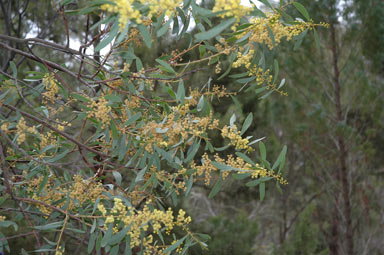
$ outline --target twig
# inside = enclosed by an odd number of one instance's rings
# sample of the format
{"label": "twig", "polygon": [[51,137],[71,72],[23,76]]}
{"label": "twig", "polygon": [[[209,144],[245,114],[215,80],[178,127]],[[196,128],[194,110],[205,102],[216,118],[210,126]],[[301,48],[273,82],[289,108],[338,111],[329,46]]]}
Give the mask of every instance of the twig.
{"label": "twig", "polygon": [[[162,78],[148,77],[134,76],[128,75],[127,78],[134,79],[150,80],[159,81],[171,81],[178,80],[184,77],[192,74],[203,70],[207,70],[207,68],[198,68],[185,73],[175,77],[166,78]],[[123,79],[119,77],[117,77],[115,78],[109,79],[91,82],[90,84],[97,84],[109,82]]]}

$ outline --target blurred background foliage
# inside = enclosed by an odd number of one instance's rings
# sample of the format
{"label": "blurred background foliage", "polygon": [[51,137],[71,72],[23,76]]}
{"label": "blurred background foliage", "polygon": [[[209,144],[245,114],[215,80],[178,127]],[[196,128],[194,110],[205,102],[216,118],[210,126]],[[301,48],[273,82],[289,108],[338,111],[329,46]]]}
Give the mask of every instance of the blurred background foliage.
{"label": "blurred background foliage", "polygon": [[[285,144],[289,148],[284,174],[289,182],[280,193],[272,182],[267,184],[267,197],[263,202],[259,201],[258,189],[245,187],[242,183],[229,180],[225,182],[221,191],[214,199],[208,199],[209,190],[202,186],[192,190],[190,197],[183,205],[194,220],[194,229],[209,235],[209,250],[203,252],[198,246],[191,250],[191,254],[240,254],[303,255],[350,254],[350,244],[346,237],[350,230],[353,242],[353,254],[383,254],[384,226],[384,128],[384,2],[380,0],[300,0],[316,23],[322,21],[331,24],[330,29],[319,29],[320,46],[316,47],[314,40],[308,35],[300,45],[282,44],[277,55],[280,66],[280,77],[286,79],[287,98],[276,93],[261,101],[260,94],[239,92],[235,99],[227,98],[211,102],[216,116],[220,118],[222,123],[228,123],[231,115],[236,114],[238,123],[242,123],[248,113],[254,113],[254,122],[245,134],[265,138],[268,156],[275,160]],[[66,40],[60,15],[50,12],[46,13],[41,5],[50,5],[49,1],[30,1],[26,10],[27,20],[18,20],[16,16],[13,22],[23,25],[22,36],[31,35],[65,45]],[[226,77],[218,81],[218,76],[212,76],[215,66],[202,65],[210,70],[197,73],[189,77],[188,85],[200,88],[212,79],[212,84],[222,85],[232,91],[240,90],[243,84],[235,84],[231,78]],[[154,59],[171,44],[176,43],[171,36],[164,41],[154,41],[151,50],[142,43],[135,53],[142,59]],[[82,27],[86,22],[86,17],[73,19],[69,15],[70,34],[73,41],[83,41]],[[345,161],[348,185],[344,191],[339,162],[341,152],[337,142],[340,137],[344,140],[346,151]],[[63,56],[37,50],[38,54],[59,63],[71,61]],[[26,247],[34,241],[31,237],[14,239],[9,244],[15,247]],[[342,120],[337,119],[337,96],[341,102]],[[351,222],[347,222],[345,200],[350,202],[349,210]],[[181,39],[176,46],[181,50],[187,48],[187,43]],[[20,8],[24,1],[14,0],[11,8]],[[189,53],[184,58],[196,59],[197,50]],[[31,69],[27,61],[22,63],[25,71]],[[73,5],[83,5],[83,0],[73,1]],[[6,28],[4,24],[0,26],[0,33],[4,33]],[[210,1],[204,0],[201,5],[213,5]],[[79,252],[73,240],[73,252]],[[226,70],[228,63],[222,63],[222,70]],[[292,55],[292,47],[300,53]],[[3,60],[1,69],[8,68]],[[98,17],[92,17],[91,22],[97,22]],[[340,88],[337,95],[336,82]],[[250,157],[258,158],[255,152]],[[12,235],[12,228],[8,228],[9,234]],[[335,66],[338,70],[335,78]],[[1,0],[2,5],[8,2]],[[24,70],[20,65],[19,72]]]}

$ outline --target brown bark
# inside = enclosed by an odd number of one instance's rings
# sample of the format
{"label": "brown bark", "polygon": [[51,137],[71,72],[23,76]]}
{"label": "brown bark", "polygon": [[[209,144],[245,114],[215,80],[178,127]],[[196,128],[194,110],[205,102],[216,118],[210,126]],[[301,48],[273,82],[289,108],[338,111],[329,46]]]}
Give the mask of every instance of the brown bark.
{"label": "brown bark", "polygon": [[[345,144],[345,140],[344,135],[339,133],[337,136],[337,140],[339,152],[337,157],[339,162],[339,180],[337,180],[341,182],[341,193],[343,211],[345,219],[345,223],[346,231],[345,236],[346,250],[348,255],[353,255],[354,253],[353,232],[352,228],[351,207],[350,200],[349,187],[348,170],[346,161],[347,157],[347,152]],[[343,111],[341,103],[341,94],[340,73],[338,65],[338,57],[339,59],[338,51],[336,34],[336,30],[334,24],[331,24],[330,28],[331,36],[331,44],[333,72],[333,85],[335,102],[336,114],[336,119],[338,123],[343,122]]]}

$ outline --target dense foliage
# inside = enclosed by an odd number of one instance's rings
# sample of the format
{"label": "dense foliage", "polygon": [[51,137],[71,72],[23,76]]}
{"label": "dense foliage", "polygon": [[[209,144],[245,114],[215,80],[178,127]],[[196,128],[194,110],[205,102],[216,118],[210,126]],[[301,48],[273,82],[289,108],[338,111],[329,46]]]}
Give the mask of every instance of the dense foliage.
{"label": "dense foliage", "polygon": [[[205,250],[206,235],[192,232],[189,226],[193,220],[179,206],[181,200],[188,197],[195,186],[203,185],[211,187],[210,198],[215,196],[227,178],[231,176],[250,187],[258,186],[260,199],[264,199],[266,182],[274,181],[278,189],[288,182],[282,175],[287,148],[283,148],[277,159],[270,163],[267,158],[265,146],[258,137],[245,136],[245,132],[253,123],[253,114],[249,113],[241,124],[236,121],[236,114],[232,115],[228,123],[223,123],[213,114],[215,101],[235,96],[240,91],[261,95],[265,98],[273,92],[283,95],[288,95],[282,90],[285,80],[279,81],[279,65],[275,57],[276,47],[285,40],[295,40],[297,45],[310,30],[319,44],[315,26],[327,26],[323,23],[317,25],[311,20],[304,6],[297,2],[281,3],[277,8],[264,1],[267,11],[260,11],[255,5],[246,8],[237,1],[216,1],[212,7],[198,5],[195,1],[165,0],[116,1],[89,1],[77,4],[73,1],[53,1],[40,12],[33,14],[37,7],[34,3],[14,1],[1,2],[3,24],[0,46],[4,56],[1,73],[0,115],[1,133],[0,154],[2,165],[1,204],[10,212],[1,217],[0,227],[13,227],[14,234],[1,234],[1,250],[9,251],[20,247],[9,247],[18,237],[33,236],[35,244],[21,248],[21,253],[53,251],[57,254],[78,251],[101,254],[185,254],[191,246],[198,244]],[[196,85],[191,83],[190,76],[212,70],[200,64],[215,66],[215,72],[208,75],[208,79]],[[48,31],[38,24],[54,25],[46,21],[49,17],[62,29],[47,37]],[[162,40],[173,41],[172,45],[162,47],[157,55],[147,54]],[[303,19],[294,19],[285,11],[292,5]],[[233,79],[240,87],[219,85],[224,77]],[[76,28],[80,46],[76,49],[71,47],[74,39],[72,33]],[[260,160],[257,164],[250,155],[255,149],[258,144]],[[218,148],[216,136],[225,141],[225,145]],[[74,249],[72,242],[79,244]]]}

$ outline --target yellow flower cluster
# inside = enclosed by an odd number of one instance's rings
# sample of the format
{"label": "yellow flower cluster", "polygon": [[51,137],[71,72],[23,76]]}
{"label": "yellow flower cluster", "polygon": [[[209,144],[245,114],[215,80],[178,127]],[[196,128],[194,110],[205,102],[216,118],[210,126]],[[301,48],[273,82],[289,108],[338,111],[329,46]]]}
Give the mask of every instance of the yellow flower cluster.
{"label": "yellow flower cluster", "polygon": [[[67,187],[66,187],[55,182],[55,177],[49,177],[48,180],[40,194],[37,194],[36,190],[39,190],[40,186],[44,179],[44,175],[34,179],[33,179],[28,182],[27,190],[32,194],[32,199],[45,203],[49,205],[53,205],[57,201],[67,197],[67,193],[69,193],[70,201],[68,207],[69,210],[75,210],[80,207],[81,208],[88,201],[92,202],[94,203],[98,197],[103,198],[102,192],[106,191],[100,182],[98,182],[91,180],[84,180],[80,175],[75,175],[71,184]],[[51,208],[38,204],[37,206],[41,212],[47,214],[51,214]],[[65,201],[54,205],[60,207],[67,203]]]}
{"label": "yellow flower cluster", "polygon": [[[216,0],[213,8],[213,12],[226,11],[226,12],[219,15],[219,17],[223,18],[230,17],[232,16],[236,18],[237,22],[239,22],[241,18],[242,18],[248,15],[252,9],[241,4],[241,0]],[[234,25],[233,30],[235,27]]]}
{"label": "yellow flower cluster", "polygon": [[0,216],[0,222],[2,222],[6,220],[6,216]]}
{"label": "yellow flower cluster", "polygon": [[[181,244],[177,247],[175,251],[176,251],[176,254],[181,254],[182,250],[183,250],[182,243],[179,243]],[[173,240],[171,244],[172,245],[173,245],[179,240]]]}
{"label": "yellow flower cluster", "polygon": [[176,8],[180,6],[183,2],[182,0],[138,0],[144,5],[148,4],[150,9],[149,14],[149,16],[156,15],[158,15],[164,11],[165,11],[165,15],[169,17],[175,12]]}
{"label": "yellow flower cluster", "polygon": [[211,92],[209,90],[207,94],[206,92],[205,95],[209,96],[210,92],[213,96],[214,95],[219,99],[223,97],[229,97],[230,95],[234,95],[237,93],[233,92],[228,92],[224,86],[223,84],[221,87],[217,85],[214,85]]}
{"label": "yellow flower cluster", "polygon": [[42,82],[44,85],[46,90],[47,91],[43,93],[43,98],[44,102],[48,102],[45,100],[47,99],[52,103],[54,103],[56,95],[57,95],[59,91],[59,87],[55,78],[55,77],[54,73],[48,73],[43,77]]}
{"label": "yellow flower cluster", "polygon": [[[138,24],[142,23],[144,19],[141,14],[139,10],[135,9],[133,5],[134,0],[114,0],[114,4],[105,4],[100,7],[102,10],[110,12],[119,14],[119,23],[120,29],[124,28],[130,20],[135,20]],[[138,0],[141,4],[149,6],[149,16],[156,15],[160,15],[163,11],[169,17],[175,12],[176,8],[182,4],[183,0]]]}
{"label": "yellow flower cluster", "polygon": [[[141,99],[137,96],[132,96],[131,98],[127,99],[124,101],[125,105],[128,109],[132,109],[137,108],[141,106]],[[125,107],[122,107],[123,111],[125,111]]]}
{"label": "yellow flower cluster", "polygon": [[[149,205],[152,201],[148,201],[141,211],[129,206],[127,207],[120,198],[114,198],[114,206],[108,211],[102,203],[99,203],[97,207],[102,216],[106,217],[106,219],[104,227],[107,228],[109,223],[114,223],[114,230],[118,232],[119,223],[123,224],[122,228],[130,225],[130,229],[127,233],[130,237],[130,242],[131,248],[140,247],[142,241],[143,242],[144,248],[147,252],[154,249],[159,249],[152,244],[153,240],[153,234],[157,235],[164,225],[167,235],[173,230],[174,226],[178,226],[188,230],[187,226],[191,221],[191,216],[185,217],[185,213],[181,208],[177,217],[175,220],[171,207],[166,212],[156,209],[151,210]],[[143,230],[147,235],[143,241],[140,237]],[[165,250],[163,246],[162,250]]]}
{"label": "yellow flower cluster", "polygon": [[49,145],[53,144],[57,144],[57,140],[55,135],[50,131],[49,131],[44,134],[40,134],[40,149],[42,149]]}
{"label": "yellow flower cluster", "polygon": [[241,38],[250,32],[249,42],[261,43],[265,43],[270,49],[273,49],[273,43],[268,27],[269,27],[274,36],[275,45],[277,45],[281,42],[282,38],[286,38],[287,41],[291,40],[295,36],[299,35],[301,33],[306,29],[312,29],[314,25],[312,22],[299,21],[294,25],[284,25],[280,18],[280,13],[266,13],[267,18],[260,17],[252,18],[250,22],[252,25],[244,29],[244,31],[236,36],[237,38]]}
{"label": "yellow flower cluster", "polygon": [[120,29],[124,29],[127,24],[129,20],[135,20],[137,24],[141,23],[141,15],[139,11],[134,9],[133,6],[133,2],[135,1],[129,0],[114,0],[114,4],[105,4],[100,7],[103,10],[114,13],[118,13],[119,15],[119,23]]}
{"label": "yellow flower cluster", "polygon": [[8,132],[9,123],[5,122],[4,121],[0,127],[0,129],[4,132]]}
{"label": "yellow flower cluster", "polygon": [[[224,38],[221,38],[219,41],[221,44],[217,43],[216,45],[215,43],[215,47],[219,53],[220,52],[221,52],[226,55],[229,55],[231,52],[232,47],[230,46]],[[221,45],[222,44],[224,45],[224,47]]]}
{"label": "yellow flower cluster", "polygon": [[256,82],[259,86],[266,82],[267,86],[271,86],[273,77],[270,73],[270,70],[268,69],[265,71],[260,67],[253,66],[249,71],[249,76],[256,76]]}
{"label": "yellow flower cluster", "polygon": [[207,186],[210,184],[211,178],[211,172],[213,171],[217,171],[218,169],[214,166],[212,165],[211,160],[208,155],[207,153],[204,153],[201,160],[202,164],[201,165],[197,165],[194,160],[191,163],[191,168],[196,170],[195,175],[200,176],[204,176],[204,181]]}
{"label": "yellow flower cluster", "polygon": [[259,67],[256,65],[252,65],[252,59],[254,54],[254,50],[250,49],[248,53],[244,55],[239,51],[237,54],[237,59],[234,63],[233,61],[232,67],[237,68],[244,66],[248,71],[248,75],[251,76],[255,76],[257,85],[261,85],[265,83],[266,83],[267,87],[272,87],[272,81],[273,77],[270,73],[270,71],[268,68],[265,72],[261,67]]}
{"label": "yellow flower cluster", "polygon": [[239,51],[238,53],[237,51],[237,59],[234,63],[233,61],[232,67],[237,68],[242,66],[243,65],[248,69],[250,69],[251,65],[251,61],[253,57],[254,53],[254,50],[252,49],[250,49],[248,53],[244,55]]}
{"label": "yellow flower cluster", "polygon": [[249,152],[253,150],[253,148],[249,146],[248,147],[249,140],[246,138],[242,138],[240,134],[240,131],[238,131],[236,126],[232,125],[234,126],[223,126],[221,134],[223,136],[221,137],[230,139],[230,143],[237,149],[241,150],[244,149],[248,151]]}
{"label": "yellow flower cluster", "polygon": [[166,116],[166,121],[164,122],[151,121],[141,128],[140,133],[144,136],[147,143],[146,150],[150,152],[152,151],[152,145],[156,145],[162,147],[172,146],[180,142],[180,138],[186,141],[193,136],[196,137],[200,137],[208,130],[214,129],[218,127],[218,120],[214,119],[212,114],[206,117],[198,117],[191,113],[190,110],[191,105],[188,103],[172,107],[172,113],[168,114],[164,113],[164,119]]}
{"label": "yellow flower cluster", "polygon": [[164,170],[157,170],[155,166],[154,168],[153,165],[150,169],[150,171],[147,175],[145,179],[146,181],[149,180],[149,179],[151,175],[155,175],[157,180],[162,183],[166,183],[174,187],[174,190],[176,194],[180,194],[180,190],[185,192],[187,189],[186,184],[183,177],[185,174],[187,170],[184,168],[181,169],[175,173],[171,173]]}
{"label": "yellow flower cluster", "polygon": [[17,138],[17,143],[20,144],[24,142],[26,138],[26,133],[30,133],[33,134],[38,135],[38,133],[35,126],[32,127],[28,127],[24,118],[22,116],[16,126],[17,132],[16,130]]}
{"label": "yellow flower cluster", "polygon": [[[127,48],[129,48],[129,45],[132,41],[135,46],[139,47],[141,46],[141,42],[139,38],[140,34],[140,31],[136,28],[134,27],[130,29],[128,34],[129,34],[127,39],[122,43],[122,47]],[[124,67],[123,72],[129,71],[129,66],[124,64]],[[142,22],[145,24],[145,21]]]}
{"label": "yellow flower cluster", "polygon": [[87,106],[92,109],[86,113],[88,118],[94,117],[102,123],[102,127],[105,128],[109,124],[111,117],[110,119],[109,113],[111,112],[111,108],[112,107],[108,106],[108,102],[104,97],[100,97],[97,103],[95,100],[91,100],[91,103]]}
{"label": "yellow flower cluster", "polygon": [[[274,171],[265,169],[258,164],[254,166],[246,162],[240,157],[234,157],[231,155],[228,156],[226,160],[217,155],[218,154],[214,155],[214,160],[217,162],[233,168],[233,171],[222,171],[223,177],[225,178],[231,173],[250,173],[252,178],[256,179],[262,177],[271,177],[277,180],[281,184],[289,184],[280,174],[276,174]],[[205,185],[209,185],[211,180],[211,175],[212,171],[219,171],[219,169],[212,164],[212,160],[211,160],[206,152],[202,157],[202,164],[198,165],[193,161],[191,164],[191,168],[196,170],[195,175],[200,176],[204,176]]]}

